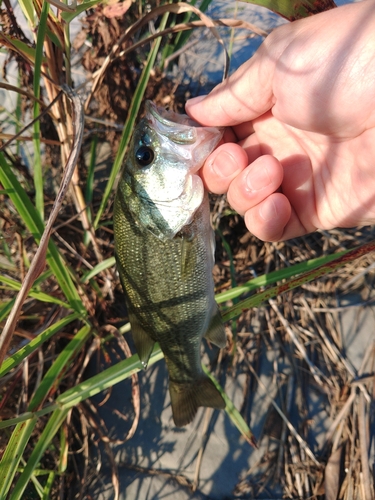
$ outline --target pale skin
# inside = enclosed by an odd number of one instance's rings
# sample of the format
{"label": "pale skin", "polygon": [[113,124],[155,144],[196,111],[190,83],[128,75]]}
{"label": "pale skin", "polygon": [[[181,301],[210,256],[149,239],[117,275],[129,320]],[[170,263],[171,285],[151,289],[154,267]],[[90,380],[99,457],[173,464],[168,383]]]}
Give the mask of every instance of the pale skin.
{"label": "pale skin", "polygon": [[248,228],[255,236],[265,241],[279,241],[301,236],[319,229],[331,229],[335,227],[350,227],[375,224],[375,0],[366,0],[355,4],[348,5],[279,27],[270,34],[255,54],[227,80],[215,88],[208,96],[192,99],[186,103],[187,113],[199,123],[209,126],[227,126],[225,140],[210,156],[202,169],[202,177],[208,190],[218,194],[227,193],[229,203],[243,217]]}

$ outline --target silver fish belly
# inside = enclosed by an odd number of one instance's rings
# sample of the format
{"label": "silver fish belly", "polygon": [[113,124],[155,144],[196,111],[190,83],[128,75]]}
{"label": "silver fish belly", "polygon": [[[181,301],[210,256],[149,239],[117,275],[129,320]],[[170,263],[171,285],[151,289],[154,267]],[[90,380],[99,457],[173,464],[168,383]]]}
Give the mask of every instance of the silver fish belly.
{"label": "silver fish belly", "polygon": [[177,426],[184,426],[193,419],[199,406],[206,406],[220,409],[225,407],[224,400],[212,382],[202,371],[200,353],[201,340],[203,336],[220,347],[224,347],[226,342],[224,329],[214,295],[212,272],[214,261],[214,235],[210,224],[208,196],[204,191],[201,179],[195,174],[223,135],[219,129],[200,127],[185,116],[164,111],[148,102],[146,115],[136,128],[115,198],[114,215],[115,249],[118,268],[125,295],[135,345],[141,361],[146,368],[155,341],[159,343],[167,363],[173,420]]}

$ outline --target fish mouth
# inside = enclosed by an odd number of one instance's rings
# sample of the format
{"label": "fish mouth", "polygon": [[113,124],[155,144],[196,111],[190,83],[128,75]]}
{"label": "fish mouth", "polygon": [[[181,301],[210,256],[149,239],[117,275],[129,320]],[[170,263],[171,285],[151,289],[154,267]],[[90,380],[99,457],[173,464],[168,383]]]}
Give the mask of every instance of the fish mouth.
{"label": "fish mouth", "polygon": [[194,144],[197,140],[197,134],[200,134],[204,131],[222,135],[224,131],[224,127],[207,127],[203,126],[185,114],[176,113],[170,110],[156,106],[153,102],[148,100],[146,103],[146,113],[151,115],[163,128],[162,133],[175,143],[180,144]]}
{"label": "fish mouth", "polygon": [[224,132],[224,127],[208,127],[202,126],[185,114],[179,114],[170,110],[166,110],[157,106],[151,101],[146,101],[146,118],[155,131],[169,140],[178,145],[187,146],[191,146],[190,154],[192,159],[191,169],[189,171],[190,174],[196,174],[203,164],[208,155],[210,154],[219,142]]}
{"label": "fish mouth", "polygon": [[189,117],[185,114],[179,114],[167,109],[156,106],[152,101],[146,100],[146,112],[148,112],[160,123],[166,126],[170,127],[178,125],[181,125],[188,128],[193,127],[202,127],[199,123]]}

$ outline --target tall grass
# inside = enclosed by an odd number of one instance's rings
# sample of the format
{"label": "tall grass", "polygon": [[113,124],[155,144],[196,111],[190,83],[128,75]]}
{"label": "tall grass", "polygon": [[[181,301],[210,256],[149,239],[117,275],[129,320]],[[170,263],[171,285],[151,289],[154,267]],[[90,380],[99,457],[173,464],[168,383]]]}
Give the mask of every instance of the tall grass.
{"label": "tall grass", "polygon": [[[114,269],[114,257],[107,252],[101,242],[108,229],[108,214],[115,184],[150,79],[155,67],[188,40],[187,30],[208,25],[219,39],[214,23],[190,4],[167,4],[156,8],[150,13],[136,13],[135,5],[129,19],[137,17],[108,55],[102,70],[96,73],[92,90],[87,93],[83,85],[77,93],[72,88],[72,69],[68,25],[83,11],[100,6],[99,0],[91,0],[72,7],[58,1],[20,0],[19,5],[35,39],[28,40],[2,31],[0,39],[7,52],[17,56],[23,77],[33,76],[29,88],[0,84],[11,93],[15,91],[27,101],[29,112],[23,115],[27,127],[17,127],[18,134],[32,133],[32,164],[29,171],[19,170],[17,160],[22,138],[14,138],[13,142],[2,146],[0,152],[0,202],[5,221],[2,227],[3,249],[0,309],[0,320],[4,326],[0,339],[0,377],[4,382],[1,398],[7,400],[13,387],[12,383],[49,346],[52,339],[64,339],[58,343],[59,350],[50,361],[35,362],[32,370],[37,372],[38,384],[30,396],[26,393],[26,401],[0,422],[0,428],[8,430],[7,439],[3,436],[1,443],[4,449],[0,463],[0,498],[22,499],[27,488],[33,488],[40,498],[50,498],[56,477],[67,469],[64,461],[69,452],[69,442],[64,439],[63,427],[72,409],[83,401],[131,376],[142,368],[136,354],[75,385],[76,376],[82,376],[77,367],[85,358],[87,350],[99,338],[99,345],[104,343],[101,324],[96,315],[98,303],[106,300],[102,293],[103,285],[117,281]],[[87,109],[107,69],[117,57],[130,57],[130,50],[143,47],[137,57],[143,56],[142,69],[135,90],[128,104],[128,113],[112,168],[105,183],[100,203],[94,206],[94,189],[96,138],[91,141],[91,160],[86,179],[81,173],[79,158],[84,127],[83,108]],[[258,306],[261,302],[318,277],[373,249],[373,243],[333,260],[332,256],[320,258],[262,276],[217,295],[217,302],[222,304],[224,321],[228,321],[238,317],[243,310]],[[51,187],[48,183],[49,174],[44,167],[44,143],[41,115],[47,112],[58,136],[60,162],[57,169],[61,182],[55,189],[54,205],[51,210]],[[80,228],[75,246],[85,254],[84,260],[72,257],[57,237],[59,214],[65,209],[72,220],[79,220]],[[245,420],[220,388],[227,403],[227,413],[247,441],[254,445],[254,438]],[[59,464],[56,470],[43,470],[43,456],[53,443],[59,442]],[[26,343],[21,342],[16,326],[27,321],[30,304],[35,312],[28,324],[37,323]],[[24,243],[22,251],[11,250],[17,237],[9,233],[9,221],[14,222],[18,240]],[[147,25],[155,17],[159,22],[157,34],[149,34]],[[148,364],[153,364],[163,357],[157,345]],[[162,35],[180,33],[184,33],[162,44]],[[127,40],[136,33],[138,42],[128,49]],[[19,121],[22,117],[18,104],[16,115]],[[180,24],[176,23],[183,13],[185,17]],[[85,269],[86,254],[91,260]],[[228,300],[236,303],[229,308]],[[60,441],[54,440],[60,431]],[[141,11],[146,5],[140,1]]]}

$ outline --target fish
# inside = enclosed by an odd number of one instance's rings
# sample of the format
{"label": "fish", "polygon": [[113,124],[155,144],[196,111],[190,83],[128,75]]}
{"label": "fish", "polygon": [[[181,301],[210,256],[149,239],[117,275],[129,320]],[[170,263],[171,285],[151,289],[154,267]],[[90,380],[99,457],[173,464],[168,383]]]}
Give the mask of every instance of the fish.
{"label": "fish", "polygon": [[226,346],[226,335],[218,306],[215,301],[213,275],[215,240],[210,221],[209,198],[198,172],[205,160],[218,144],[224,129],[213,127],[203,127],[185,115],[158,107],[147,100],[145,116],[136,127],[127,153],[115,197],[113,218],[116,262],[124,294],[135,347],[142,364],[145,369],[155,343],[158,342],[163,352],[169,375],[169,390],[174,423],[179,428],[193,421],[199,406],[225,409],[223,397],[208,376],[202,370],[200,349],[202,337],[221,348]]}

